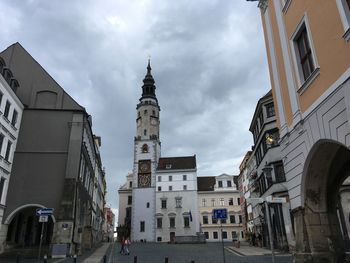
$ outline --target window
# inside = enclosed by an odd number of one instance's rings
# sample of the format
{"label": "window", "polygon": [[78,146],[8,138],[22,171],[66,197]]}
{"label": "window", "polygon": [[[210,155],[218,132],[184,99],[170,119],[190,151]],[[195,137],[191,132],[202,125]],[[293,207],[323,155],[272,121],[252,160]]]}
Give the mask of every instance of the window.
{"label": "window", "polygon": [[4,135],[0,133],[0,154],[1,154],[4,137]]}
{"label": "window", "polygon": [[4,117],[8,118],[10,108],[10,104],[11,105],[9,101],[6,101],[6,103],[4,113]]}
{"label": "window", "polygon": [[161,191],[161,186],[158,186],[158,191]]}
{"label": "window", "polygon": [[241,225],[242,221],[242,215],[239,215],[239,222]]}
{"label": "window", "polygon": [[204,234],[207,240],[208,238],[209,240],[209,232],[204,232]]}
{"label": "window", "polygon": [[8,141],[6,151],[5,160],[8,161],[9,161],[10,156],[10,152],[12,144],[10,141]]}
{"label": "window", "polygon": [[206,199],[203,198],[202,201],[202,207],[206,207]]}
{"label": "window", "polygon": [[162,228],[162,218],[157,218],[157,228]]}
{"label": "window", "polygon": [[1,177],[0,184],[0,202],[2,205],[2,196],[4,187],[5,179],[6,178]]}
{"label": "window", "polygon": [[144,110],[144,115],[148,114],[147,113],[147,110]]}
{"label": "window", "polygon": [[187,190],[187,185],[183,185],[183,190]]}
{"label": "window", "polygon": [[131,205],[132,203],[132,196],[128,196],[128,205]]}
{"label": "window", "polygon": [[276,181],[276,183],[285,182],[286,180],[283,164],[284,163],[280,162],[274,165],[274,169]]}
{"label": "window", "polygon": [[241,238],[244,239],[244,233],[245,232],[241,231]]}
{"label": "window", "polygon": [[161,207],[162,209],[166,209],[167,207],[167,200],[163,199],[161,201]]}
{"label": "window", "polygon": [[161,242],[162,241],[162,237],[157,237],[157,242]]}
{"label": "window", "polygon": [[241,201],[240,203],[240,198],[238,196],[237,200],[237,204],[240,205]]}
{"label": "window", "polygon": [[173,176],[169,175],[169,181],[172,181],[172,177]]}
{"label": "window", "polygon": [[170,228],[175,228],[175,218],[174,217],[171,217],[169,218]]}
{"label": "window", "polygon": [[156,114],[155,110],[152,110],[152,115],[155,116],[156,116]]}
{"label": "window", "polygon": [[235,215],[230,215],[230,223],[235,224],[236,222],[236,220]]}
{"label": "window", "polygon": [[161,176],[158,176],[158,182],[161,182]]}
{"label": "window", "polygon": [[305,25],[304,27],[299,34],[299,35],[295,40],[296,43],[298,48],[299,62],[300,63],[303,75],[302,74],[304,82],[309,76],[310,76],[314,69],[314,64],[312,56],[312,52],[310,46],[306,29]]}
{"label": "window", "polygon": [[221,223],[224,224],[226,224],[226,219],[221,219]]}
{"label": "window", "polygon": [[348,41],[350,38],[350,0],[336,0],[340,16],[345,34],[343,36],[344,39]]}
{"label": "window", "polygon": [[220,200],[219,201],[221,206],[224,206],[224,198],[220,198]]}
{"label": "window", "polygon": [[266,111],[267,117],[270,117],[275,116],[274,104],[272,103],[270,103],[265,106],[266,107]]}
{"label": "window", "polygon": [[[146,144],[145,143],[142,147],[142,153],[147,153],[148,151],[148,145]],[[145,135],[146,135],[146,134],[145,133]]]}
{"label": "window", "polygon": [[203,224],[208,224],[208,216],[206,215],[204,216],[203,217]]}
{"label": "window", "polygon": [[168,190],[171,191],[173,190],[172,186],[168,186]]}
{"label": "window", "polygon": [[146,208],[149,208],[150,207],[150,203],[148,201],[146,204]]}
{"label": "window", "polygon": [[225,231],[222,232],[222,237],[223,239],[227,239],[227,232]]}
{"label": "window", "polygon": [[222,181],[218,181],[218,187],[221,188],[223,187],[223,185]]}
{"label": "window", "polygon": [[232,231],[232,239],[237,239],[237,232],[236,231]]}
{"label": "window", "polygon": [[212,224],[217,224],[217,219],[212,216]]}
{"label": "window", "polygon": [[183,175],[183,181],[186,181],[187,179],[187,175]]}
{"label": "window", "polygon": [[215,199],[211,199],[211,202],[212,206],[215,206]]}
{"label": "window", "polygon": [[175,198],[176,208],[181,208],[182,206],[182,198],[181,197],[177,197]]}
{"label": "window", "polygon": [[145,232],[145,222],[144,221],[140,221],[140,232]]}
{"label": "window", "polygon": [[229,205],[232,206],[233,206],[233,198],[229,198]]}
{"label": "window", "polygon": [[218,232],[214,231],[213,234],[213,239],[218,239]]}
{"label": "window", "polygon": [[232,187],[232,182],[229,180],[227,180],[227,187]]}
{"label": "window", "polygon": [[190,218],[187,216],[185,216],[184,219],[184,226],[185,228],[189,228],[190,226]]}
{"label": "window", "polygon": [[147,134],[147,130],[145,128],[144,130],[144,136],[148,135]]}
{"label": "window", "polygon": [[129,188],[132,188],[132,181],[130,181],[129,184]]}

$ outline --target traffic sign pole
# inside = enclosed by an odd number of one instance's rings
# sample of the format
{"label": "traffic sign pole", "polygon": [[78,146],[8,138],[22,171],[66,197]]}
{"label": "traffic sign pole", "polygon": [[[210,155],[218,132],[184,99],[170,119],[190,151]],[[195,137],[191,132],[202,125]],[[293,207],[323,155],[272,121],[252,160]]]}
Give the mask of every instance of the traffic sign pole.
{"label": "traffic sign pole", "polygon": [[221,236],[222,244],[223,258],[223,262],[226,263],[225,258],[225,252],[224,245],[223,236],[222,221],[224,219],[221,219],[220,221],[221,225],[220,223],[221,227]]}
{"label": "traffic sign pole", "polygon": [[43,222],[42,221],[41,226],[42,224],[41,229],[40,242],[39,247],[38,262],[38,263],[40,262],[41,250],[42,246],[43,232],[45,224],[45,222]]}

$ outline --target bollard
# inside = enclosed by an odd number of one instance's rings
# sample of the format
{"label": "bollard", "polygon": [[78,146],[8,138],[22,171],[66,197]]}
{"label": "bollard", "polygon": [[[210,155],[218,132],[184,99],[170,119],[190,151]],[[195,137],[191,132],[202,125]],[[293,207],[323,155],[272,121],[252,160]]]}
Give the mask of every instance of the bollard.
{"label": "bollard", "polygon": [[168,257],[165,257],[165,263],[168,263],[169,259],[168,261]]}
{"label": "bollard", "polygon": [[44,261],[44,263],[47,263],[47,255],[45,254],[43,259]]}
{"label": "bollard", "polygon": [[73,257],[73,263],[77,263],[77,256],[76,253]]}
{"label": "bollard", "polygon": [[107,263],[107,256],[105,255],[104,254],[103,263]]}
{"label": "bollard", "polygon": [[137,263],[137,256],[134,256],[134,263]]}

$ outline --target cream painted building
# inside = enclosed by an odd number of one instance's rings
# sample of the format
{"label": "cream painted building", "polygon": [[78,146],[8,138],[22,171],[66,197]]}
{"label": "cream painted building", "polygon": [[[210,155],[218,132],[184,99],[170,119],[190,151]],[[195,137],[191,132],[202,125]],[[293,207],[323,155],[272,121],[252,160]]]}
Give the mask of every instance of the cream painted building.
{"label": "cream painted building", "polygon": [[350,2],[346,0],[321,1],[317,0],[260,0],[258,5],[261,11],[269,68],[272,91],[276,108],[278,126],[280,131],[280,143],[293,222],[293,232],[296,238],[295,251],[295,262],[349,262],[350,245],[346,222],[349,216],[339,200],[339,192],[350,173],[350,121]]}
{"label": "cream painted building", "polygon": [[[207,242],[216,242],[221,241],[221,237],[225,241],[240,240],[244,240],[244,234],[242,220],[242,215],[240,201],[240,195],[233,175],[222,174],[218,176],[202,177],[198,177],[198,204],[201,228],[201,232],[205,234]],[[215,220],[213,217],[213,209],[227,209],[227,220],[222,222],[222,234],[219,220]]]}
{"label": "cream painted building", "polygon": [[118,190],[119,200],[118,221],[117,223],[118,227],[125,226],[126,226],[126,229],[118,231],[118,235],[125,236],[130,236],[131,220],[132,196],[132,189],[133,175],[134,174],[130,173],[126,176],[126,181]]}

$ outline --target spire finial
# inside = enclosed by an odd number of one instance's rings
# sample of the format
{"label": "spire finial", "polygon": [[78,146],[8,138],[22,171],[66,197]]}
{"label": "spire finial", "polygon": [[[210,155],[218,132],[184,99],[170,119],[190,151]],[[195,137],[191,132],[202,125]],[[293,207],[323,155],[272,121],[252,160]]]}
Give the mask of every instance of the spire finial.
{"label": "spire finial", "polygon": [[151,68],[150,63],[151,55],[148,55],[148,63],[147,70],[147,74],[151,74]]}

